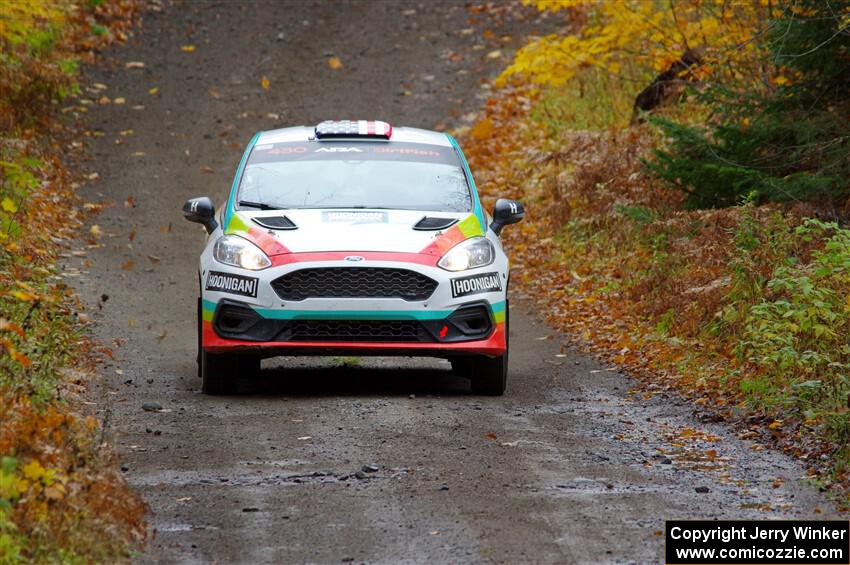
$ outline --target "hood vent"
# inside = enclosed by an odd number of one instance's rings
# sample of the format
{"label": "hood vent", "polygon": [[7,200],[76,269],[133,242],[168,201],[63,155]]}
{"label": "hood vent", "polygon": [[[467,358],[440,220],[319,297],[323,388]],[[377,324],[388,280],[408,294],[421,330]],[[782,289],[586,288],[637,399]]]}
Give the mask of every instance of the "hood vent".
{"label": "hood vent", "polygon": [[257,217],[251,218],[255,223],[265,228],[275,230],[292,230],[297,229],[297,225],[291,221],[287,216],[267,216],[265,217]]}
{"label": "hood vent", "polygon": [[431,230],[440,230],[445,229],[455,224],[458,220],[454,218],[449,218],[429,217],[425,216],[413,226],[413,230],[420,230],[424,231]]}

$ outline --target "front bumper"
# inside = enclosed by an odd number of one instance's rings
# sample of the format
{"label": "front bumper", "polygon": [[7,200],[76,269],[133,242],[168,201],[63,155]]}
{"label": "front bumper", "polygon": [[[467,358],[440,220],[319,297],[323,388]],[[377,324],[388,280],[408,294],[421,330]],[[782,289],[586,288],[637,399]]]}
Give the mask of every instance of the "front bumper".
{"label": "front bumper", "polygon": [[479,354],[495,357],[503,354],[506,348],[505,329],[505,301],[493,304],[483,301],[465,303],[451,311],[422,313],[413,311],[359,311],[351,310],[298,312],[261,310],[235,300],[226,299],[216,303],[203,302],[203,348],[210,353],[241,352],[269,357],[280,355],[328,355],[356,353],[360,355],[397,355],[451,357],[469,354]]}
{"label": "front bumper", "polygon": [[[365,262],[369,267],[404,268],[424,274],[439,283],[428,299],[374,298],[311,298],[285,301],[272,287],[280,277],[297,270],[321,267],[353,267],[350,263],[338,260],[310,260],[281,264],[260,272],[256,285],[229,289],[240,292],[248,288],[257,296],[241,296],[232,292],[210,290],[208,283],[202,292],[202,347],[210,353],[241,352],[268,357],[280,355],[332,355],[339,354],[453,357],[461,355],[476,354],[497,357],[506,351],[505,327],[506,305],[505,299],[506,265],[492,265],[481,271],[494,271],[503,281],[498,290],[455,296],[452,290],[452,278],[468,276],[451,274],[423,261],[383,261],[368,255]],[[229,268],[215,264],[215,273],[221,274]],[[246,271],[233,270],[233,274],[244,276]],[[207,273],[202,270],[202,281],[207,281]]]}

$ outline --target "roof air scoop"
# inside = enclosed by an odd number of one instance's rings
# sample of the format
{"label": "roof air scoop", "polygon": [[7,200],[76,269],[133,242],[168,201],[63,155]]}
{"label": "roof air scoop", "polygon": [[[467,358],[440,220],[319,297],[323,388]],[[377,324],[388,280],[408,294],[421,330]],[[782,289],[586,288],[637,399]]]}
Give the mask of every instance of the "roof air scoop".
{"label": "roof air scoop", "polygon": [[449,218],[429,217],[425,216],[413,226],[414,230],[428,231],[435,230],[433,231],[446,229],[454,224],[458,221],[456,218]]}
{"label": "roof air scoop", "polygon": [[293,230],[299,227],[286,216],[266,216],[264,217],[257,217],[251,218],[255,223],[265,228],[273,230]]}

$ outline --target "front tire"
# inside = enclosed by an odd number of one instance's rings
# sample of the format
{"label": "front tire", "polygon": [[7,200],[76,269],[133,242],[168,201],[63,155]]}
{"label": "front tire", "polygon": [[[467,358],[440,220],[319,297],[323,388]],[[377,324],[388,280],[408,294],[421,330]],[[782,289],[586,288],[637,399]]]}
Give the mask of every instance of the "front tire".
{"label": "front tire", "polygon": [[242,375],[254,376],[260,371],[260,357],[254,356],[231,354],[214,354],[206,352],[203,347],[203,329],[202,306],[201,298],[199,296],[197,306],[197,355],[198,373],[202,381],[202,393],[209,395],[227,395],[236,393],[238,377]]}
{"label": "front tire", "polygon": [[200,366],[202,382],[202,393],[209,395],[228,395],[237,393],[238,378],[242,376],[254,376],[260,371],[260,357],[255,356],[232,354],[214,354],[201,350],[200,354],[201,360]]}
{"label": "front tire", "polygon": [[476,395],[495,396],[502,396],[506,390],[508,359],[507,351],[500,356],[495,358],[481,357],[474,359],[473,372],[471,376],[471,392]]}

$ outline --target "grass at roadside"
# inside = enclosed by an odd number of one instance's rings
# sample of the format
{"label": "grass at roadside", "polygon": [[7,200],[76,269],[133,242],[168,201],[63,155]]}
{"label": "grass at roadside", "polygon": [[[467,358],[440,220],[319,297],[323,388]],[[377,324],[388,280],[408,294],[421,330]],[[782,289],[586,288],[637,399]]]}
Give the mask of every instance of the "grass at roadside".
{"label": "grass at roadside", "polygon": [[71,135],[57,118],[57,111],[78,89],[76,81],[79,64],[93,59],[96,49],[114,40],[123,40],[137,5],[131,1],[13,0],[0,6],[0,562],[112,562],[126,559],[129,551],[144,536],[143,505],[122,479],[103,444],[98,421],[81,413],[78,398],[90,377],[91,345],[81,332],[79,303],[64,283],[56,265],[59,254],[67,251],[84,214],[75,196],[75,176],[60,159]]}
{"label": "grass at roadside", "polygon": [[684,210],[682,193],[662,185],[642,164],[662,142],[654,128],[645,125],[598,131],[566,129],[540,106],[577,108],[569,99],[553,102],[559,93],[530,94],[521,90],[507,90],[489,103],[480,121],[466,134],[465,149],[490,206],[497,196],[522,198],[528,211],[525,222],[506,232],[506,243],[514,260],[512,282],[536,301],[551,323],[626,368],[642,380],[641,393],[650,395],[665,389],[677,389],[703,408],[740,423],[742,436],[781,446],[805,461],[813,477],[838,493],[847,493],[850,420],[847,332],[850,316],[850,231],[815,219],[819,211],[805,204],[756,206],[748,204],[721,210]]}

